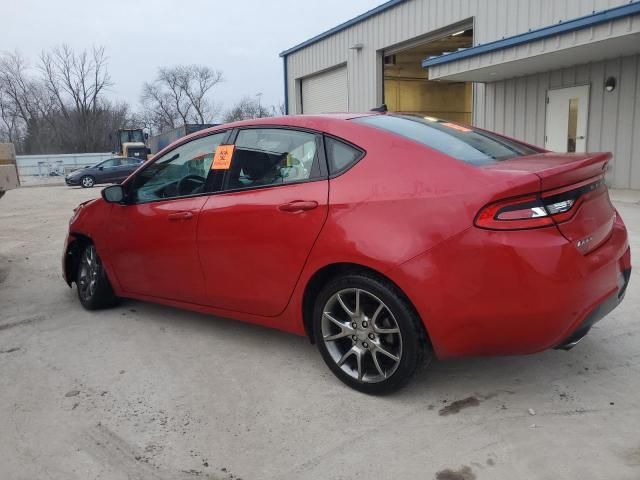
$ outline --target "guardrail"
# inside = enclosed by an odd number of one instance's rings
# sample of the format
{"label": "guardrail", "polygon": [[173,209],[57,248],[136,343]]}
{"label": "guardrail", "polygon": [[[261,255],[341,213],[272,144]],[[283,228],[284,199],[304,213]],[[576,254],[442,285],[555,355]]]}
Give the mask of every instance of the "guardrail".
{"label": "guardrail", "polygon": [[16,160],[19,176],[57,177],[58,176],[63,177],[68,173],[73,170],[98,163],[114,156],[114,154],[109,152],[103,153],[60,154],[54,155],[20,155],[16,156]]}

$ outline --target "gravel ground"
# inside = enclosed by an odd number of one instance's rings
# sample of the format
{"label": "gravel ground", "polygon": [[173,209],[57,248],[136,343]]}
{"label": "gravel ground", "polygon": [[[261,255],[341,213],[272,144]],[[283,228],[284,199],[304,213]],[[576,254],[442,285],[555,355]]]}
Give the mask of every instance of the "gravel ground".
{"label": "gravel ground", "polygon": [[[74,291],[67,288],[60,275],[61,246],[73,206],[100,193],[98,189],[86,190],[57,187],[22,188],[8,193],[0,202],[0,479],[120,479],[380,479],[403,478],[432,480],[515,479],[640,479],[640,280],[636,269],[625,301],[571,352],[550,351],[531,356],[436,362],[401,393],[385,398],[366,397],[338,383],[306,339],[236,322],[129,300],[113,310],[91,313],[82,310]],[[640,206],[637,195],[625,194],[617,204],[630,229],[632,248],[640,252]]]}

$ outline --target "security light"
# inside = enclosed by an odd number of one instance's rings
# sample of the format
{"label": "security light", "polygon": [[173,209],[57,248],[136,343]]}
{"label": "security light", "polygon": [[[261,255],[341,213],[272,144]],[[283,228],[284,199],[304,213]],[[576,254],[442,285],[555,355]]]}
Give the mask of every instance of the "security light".
{"label": "security light", "polygon": [[605,90],[608,92],[612,92],[615,90],[616,86],[616,81],[615,77],[610,77],[606,79],[605,86]]}

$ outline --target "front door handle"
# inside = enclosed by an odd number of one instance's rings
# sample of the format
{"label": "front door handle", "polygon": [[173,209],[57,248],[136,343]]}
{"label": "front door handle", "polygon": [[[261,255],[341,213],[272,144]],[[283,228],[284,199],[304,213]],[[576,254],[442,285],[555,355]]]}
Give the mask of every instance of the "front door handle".
{"label": "front door handle", "polygon": [[306,211],[314,209],[318,207],[318,202],[314,201],[291,201],[293,202],[286,203],[279,206],[278,209],[283,212],[295,213],[297,212]]}
{"label": "front door handle", "polygon": [[171,221],[188,220],[192,219],[194,217],[193,216],[192,212],[186,211],[182,212],[170,213],[167,218]]}

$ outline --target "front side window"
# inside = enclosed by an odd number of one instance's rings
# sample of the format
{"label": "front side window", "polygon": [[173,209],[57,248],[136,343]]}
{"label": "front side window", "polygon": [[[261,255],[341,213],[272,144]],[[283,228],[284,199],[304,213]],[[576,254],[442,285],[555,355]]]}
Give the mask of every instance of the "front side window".
{"label": "front side window", "polygon": [[239,131],[235,144],[235,150],[228,175],[227,186],[230,190],[291,183],[308,180],[315,175],[317,149],[316,136],[310,133],[284,129],[268,129],[245,129]]}
{"label": "front side window", "polygon": [[164,199],[175,198],[204,193],[206,180],[210,170],[215,151],[226,135],[226,131],[191,141],[172,150],[151,164],[135,176],[128,193],[131,201],[138,203]]}
{"label": "front side window", "polygon": [[504,137],[468,126],[464,126],[435,118],[409,115],[379,115],[355,118],[354,121],[385,130],[418,142],[459,160],[475,165],[484,165],[510,159],[539,153],[543,151]]}

